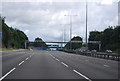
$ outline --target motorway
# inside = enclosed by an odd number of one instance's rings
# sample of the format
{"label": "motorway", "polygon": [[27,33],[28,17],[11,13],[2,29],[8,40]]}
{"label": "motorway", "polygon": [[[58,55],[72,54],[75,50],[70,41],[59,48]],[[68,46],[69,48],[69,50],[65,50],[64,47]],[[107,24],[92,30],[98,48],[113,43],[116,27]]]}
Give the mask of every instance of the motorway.
{"label": "motorway", "polygon": [[118,61],[115,61],[103,59],[98,58],[90,57],[79,55],[71,54],[63,52],[57,51],[49,51],[29,50],[22,50],[20,51],[13,51],[3,52],[2,55],[2,73],[3,75],[1,79],[0,80],[9,79],[79,79],[87,81],[91,81],[94,79],[118,79]]}

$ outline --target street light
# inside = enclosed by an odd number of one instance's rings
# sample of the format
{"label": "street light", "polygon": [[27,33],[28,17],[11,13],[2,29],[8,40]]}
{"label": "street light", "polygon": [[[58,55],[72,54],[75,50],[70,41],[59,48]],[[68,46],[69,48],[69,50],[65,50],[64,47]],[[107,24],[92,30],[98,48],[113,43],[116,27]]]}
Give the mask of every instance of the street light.
{"label": "street light", "polygon": [[[63,33],[63,42],[66,42],[66,29],[65,25],[71,25],[69,24],[59,24],[64,26]],[[65,44],[62,44],[63,47]]]}
{"label": "street light", "polygon": [[87,42],[88,44],[87,37],[87,14],[88,16],[87,12],[87,8],[88,8],[87,4],[87,0],[86,1],[86,47],[88,46]]}
{"label": "street light", "polygon": [[[69,16],[70,17],[70,41],[71,39],[72,37],[72,16],[79,16],[77,15],[63,15],[65,16]],[[71,41],[70,42],[70,49],[71,51],[72,47]]]}
{"label": "street light", "polygon": [[67,25],[71,25],[69,24],[59,24],[64,26],[64,27],[63,31],[63,42],[67,41],[66,40],[66,27],[65,27]]}

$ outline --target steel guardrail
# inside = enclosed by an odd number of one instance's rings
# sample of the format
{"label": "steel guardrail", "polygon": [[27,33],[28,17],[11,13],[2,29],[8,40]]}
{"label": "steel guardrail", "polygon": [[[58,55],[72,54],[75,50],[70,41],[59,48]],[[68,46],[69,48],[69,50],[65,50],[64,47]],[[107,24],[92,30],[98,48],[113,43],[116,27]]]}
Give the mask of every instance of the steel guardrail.
{"label": "steel guardrail", "polygon": [[93,57],[106,59],[111,60],[120,61],[120,54],[107,53],[103,53],[95,52],[94,53],[90,52],[84,52],[74,51],[62,50],[63,51],[68,53],[72,53],[80,55],[90,56]]}

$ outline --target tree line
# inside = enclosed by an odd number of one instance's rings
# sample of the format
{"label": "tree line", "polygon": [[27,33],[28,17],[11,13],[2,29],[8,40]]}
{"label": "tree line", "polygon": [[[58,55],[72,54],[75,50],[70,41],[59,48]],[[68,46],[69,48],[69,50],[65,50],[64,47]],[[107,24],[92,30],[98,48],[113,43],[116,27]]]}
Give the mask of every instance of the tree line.
{"label": "tree line", "polygon": [[[101,51],[104,51],[108,49],[113,51],[116,52],[120,53],[120,26],[116,26],[116,27],[109,26],[109,28],[107,28],[103,31],[91,31],[89,37],[89,39],[87,40],[92,41],[100,41],[101,43]],[[26,34],[22,31],[18,29],[10,27],[5,23],[5,18],[0,16],[0,22],[1,20],[0,24],[2,24],[2,47],[5,48],[25,48],[25,41],[28,40],[29,40]],[[72,46],[71,49],[75,49],[74,50],[82,47],[83,46],[82,43],[70,43],[70,41],[82,41],[82,38],[78,36],[73,38],[65,45],[64,49],[65,48],[66,49],[70,49],[70,46]],[[39,47],[43,47],[47,48],[47,46],[45,42],[40,38],[36,38],[34,42],[33,43],[29,43],[28,42],[29,46]],[[88,47],[88,49],[91,50],[96,49],[94,50],[99,50],[99,48],[98,44],[90,44],[89,42]],[[41,41],[43,42],[38,42]]]}
{"label": "tree line", "polygon": [[46,44],[41,38],[37,37],[38,38],[35,38],[34,42],[29,42],[28,45],[29,46],[37,47],[43,49],[47,49],[48,47]]}
{"label": "tree line", "polygon": [[[101,45],[101,50],[100,51],[112,50],[113,51],[117,53],[120,53],[120,26],[116,26],[112,27],[114,26],[109,26],[109,27],[102,31],[92,31],[90,32],[88,41],[100,41]],[[66,49],[70,49],[70,46],[71,46],[71,50],[72,49],[75,49],[73,50],[83,47],[86,47],[86,45],[84,46],[84,44],[80,43],[71,43],[71,45],[70,44],[70,41],[82,41],[82,38],[78,36],[73,38],[65,45],[64,49],[65,48]],[[99,50],[99,44],[95,43],[88,43],[88,49],[91,50]]]}
{"label": "tree line", "polygon": [[26,34],[22,31],[20,31],[20,30],[15,28],[15,29],[11,27],[8,26],[5,22],[5,18],[1,17],[0,16],[0,20],[2,23],[2,47],[5,48],[25,48],[25,41],[29,39],[28,38]]}
{"label": "tree line", "polygon": [[75,49],[81,48],[82,44],[83,43],[77,43],[69,42],[72,41],[82,41],[82,38],[78,36],[74,37],[65,45],[64,49],[65,48],[66,49],[72,49],[77,50]]}
{"label": "tree line", "polygon": [[45,42],[40,38],[39,37],[35,38],[35,41],[33,42],[29,42],[29,40],[26,34],[22,31],[18,29],[10,27],[5,23],[5,17],[1,17],[0,15],[0,19],[2,28],[2,47],[5,48],[15,48],[13,49],[20,48],[25,48],[25,42],[28,42],[26,43],[27,45],[27,49],[30,45],[31,46],[37,47],[48,48]]}
{"label": "tree line", "polygon": [[[91,31],[89,37],[89,41],[100,41],[101,43],[101,51],[104,51],[108,49],[118,53],[120,53],[120,26],[112,27],[114,26],[109,26],[109,28],[107,28],[103,31]],[[98,44],[88,44],[88,48],[91,50],[94,49],[98,50],[99,46],[98,48]]]}

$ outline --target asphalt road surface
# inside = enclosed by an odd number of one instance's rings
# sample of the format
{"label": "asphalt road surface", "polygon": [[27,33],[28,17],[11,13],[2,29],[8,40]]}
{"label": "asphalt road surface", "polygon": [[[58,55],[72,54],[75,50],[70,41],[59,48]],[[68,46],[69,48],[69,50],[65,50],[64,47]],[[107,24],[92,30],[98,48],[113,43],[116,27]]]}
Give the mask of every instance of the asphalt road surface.
{"label": "asphalt road surface", "polygon": [[1,79],[0,80],[7,79],[83,79],[87,81],[92,81],[92,79],[118,79],[118,61],[115,61],[103,59],[98,58],[90,57],[79,55],[71,54],[63,52],[57,51],[47,51],[31,50],[33,51],[26,50],[22,50],[20,51],[15,51],[3,52],[2,55],[2,73],[3,75]]}

